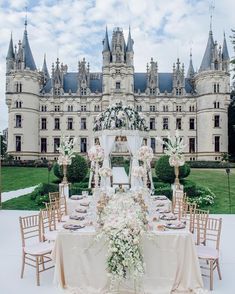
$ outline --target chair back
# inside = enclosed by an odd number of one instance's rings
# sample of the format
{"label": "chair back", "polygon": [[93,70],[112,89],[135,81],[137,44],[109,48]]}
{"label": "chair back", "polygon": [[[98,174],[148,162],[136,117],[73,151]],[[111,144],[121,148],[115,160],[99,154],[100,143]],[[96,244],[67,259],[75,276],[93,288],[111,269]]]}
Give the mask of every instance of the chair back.
{"label": "chair back", "polygon": [[206,237],[206,245],[211,245],[209,244],[214,243],[215,246],[217,250],[219,250],[221,233],[222,223],[222,218],[213,218],[209,217],[207,222]]}
{"label": "chair back", "polygon": [[47,205],[47,207],[43,209],[40,210],[41,228],[42,235],[43,237],[44,242],[45,240],[44,236],[46,232],[46,231],[50,231],[55,230],[54,219],[52,216],[52,212],[50,206]]}
{"label": "chair back", "polygon": [[22,241],[22,245],[24,248],[27,239],[31,239],[34,238],[38,241],[36,242],[41,242],[42,240],[41,228],[40,221],[40,215],[38,214],[34,215],[32,215],[24,217],[19,217],[20,227]]}
{"label": "chair back", "polygon": [[49,199],[50,203],[52,203],[59,200],[60,196],[60,193],[58,192],[49,192]]}
{"label": "chair back", "polygon": [[195,217],[194,230],[196,231],[197,237],[197,245],[204,244],[205,246],[206,239],[207,223],[208,221],[209,211],[207,210],[196,209],[195,212]]}

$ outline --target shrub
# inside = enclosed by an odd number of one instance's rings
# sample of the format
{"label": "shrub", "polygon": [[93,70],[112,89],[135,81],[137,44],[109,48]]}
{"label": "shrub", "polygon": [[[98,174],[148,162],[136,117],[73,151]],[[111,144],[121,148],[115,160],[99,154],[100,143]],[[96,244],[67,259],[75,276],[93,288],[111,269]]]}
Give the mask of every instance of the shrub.
{"label": "shrub", "polygon": [[[155,172],[157,177],[164,182],[173,183],[175,178],[174,168],[169,165],[169,156],[165,155],[164,154],[157,162],[156,160],[155,168]],[[179,178],[181,179],[187,177],[190,173],[190,168],[186,163],[185,165],[180,167],[179,170]]]}
{"label": "shrub", "polygon": [[47,194],[45,195],[38,195],[35,200],[37,205],[40,207],[44,207],[46,202],[47,204],[49,201],[49,195]]}
{"label": "shrub", "polygon": [[172,191],[170,186],[168,187],[164,187],[155,189],[155,191],[154,195],[164,195],[166,196],[170,199],[172,199]]}
{"label": "shrub", "polygon": [[76,187],[72,186],[69,192],[69,194],[70,196],[75,195],[81,195],[82,193],[82,191],[88,191],[89,195],[93,194],[92,193],[92,190],[90,188],[86,188]]}
{"label": "shrub", "polygon": [[57,184],[49,183],[50,184],[46,183],[43,183],[41,184],[37,187],[35,189],[31,194],[30,197],[33,201],[34,200],[39,196],[41,196],[49,193],[50,192],[55,192],[59,191],[59,186]]}
{"label": "shrub", "polygon": [[[72,157],[72,162],[70,166],[69,164],[67,171],[67,175],[68,181],[73,183],[76,182],[80,182],[85,179],[88,173],[88,164],[84,157],[80,156],[81,155],[76,155],[73,159]],[[55,176],[62,180],[63,176],[63,173],[62,166],[59,166],[58,163],[55,163],[53,169]]]}
{"label": "shrub", "polygon": [[230,163],[223,162],[217,161],[187,161],[188,165],[192,168],[225,168],[229,166],[230,168],[235,167],[235,163],[230,162]]}

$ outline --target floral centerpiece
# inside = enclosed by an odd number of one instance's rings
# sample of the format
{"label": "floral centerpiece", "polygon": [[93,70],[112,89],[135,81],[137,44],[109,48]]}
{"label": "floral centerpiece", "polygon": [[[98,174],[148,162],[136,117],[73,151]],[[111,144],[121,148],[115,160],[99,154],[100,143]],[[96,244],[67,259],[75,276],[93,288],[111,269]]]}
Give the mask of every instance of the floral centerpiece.
{"label": "floral centerpiece", "polygon": [[67,166],[71,164],[72,160],[72,159],[75,155],[74,153],[74,149],[73,149],[76,142],[76,138],[71,139],[69,136],[62,136],[60,146],[56,149],[59,151],[58,164],[63,166],[63,183],[67,183]]}
{"label": "floral centerpiece", "polygon": [[100,176],[105,177],[103,178],[110,177],[112,176],[112,170],[110,168],[106,167],[101,167],[99,170],[99,172]]}
{"label": "floral centerpiece", "polygon": [[186,146],[183,142],[183,140],[184,139],[180,138],[178,130],[176,130],[175,136],[171,137],[168,133],[167,139],[168,140],[164,141],[160,138],[157,139],[161,142],[161,143],[165,145],[164,152],[165,154],[169,156],[169,162],[170,166],[173,166],[175,170],[175,176],[176,174],[175,183],[176,187],[179,187],[180,185],[178,175],[179,177],[179,167],[184,165],[185,161],[184,155],[183,154],[183,150],[184,150]]}
{"label": "floral centerpiece", "polygon": [[108,107],[105,112],[102,113],[97,116],[94,125],[93,129],[94,131],[98,131],[106,129],[119,129],[134,130],[147,131],[148,129],[145,117],[137,112],[132,105],[128,105],[128,106],[122,104],[122,102],[120,102],[109,106]]}
{"label": "floral centerpiece", "polygon": [[137,281],[144,273],[144,265],[142,252],[140,244],[140,238],[142,233],[146,231],[146,219],[141,207],[127,192],[121,198],[120,195],[116,194],[110,199],[103,211],[103,225],[97,237],[99,239],[104,236],[108,243],[107,269],[111,279],[111,286],[114,287],[116,282],[120,282],[122,279],[133,278]]}
{"label": "floral centerpiece", "polygon": [[132,175],[137,178],[143,178],[145,174],[144,168],[141,166],[136,166],[132,168]]}
{"label": "floral centerpiece", "polygon": [[94,169],[95,184],[95,188],[98,188],[99,176],[99,162],[103,161],[104,157],[104,152],[103,148],[99,145],[94,145],[96,146],[91,147],[89,151],[88,152],[88,157],[91,162],[92,169]]}

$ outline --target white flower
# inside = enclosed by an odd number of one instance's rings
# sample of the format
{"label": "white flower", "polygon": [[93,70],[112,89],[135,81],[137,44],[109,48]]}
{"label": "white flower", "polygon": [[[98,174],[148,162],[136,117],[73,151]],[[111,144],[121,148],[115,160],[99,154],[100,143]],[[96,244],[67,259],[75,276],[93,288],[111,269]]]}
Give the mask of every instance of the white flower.
{"label": "white flower", "polygon": [[94,145],[96,146],[91,147],[89,151],[88,152],[88,156],[90,160],[90,161],[94,161],[99,162],[103,160],[104,156],[104,152],[103,148],[99,145]]}

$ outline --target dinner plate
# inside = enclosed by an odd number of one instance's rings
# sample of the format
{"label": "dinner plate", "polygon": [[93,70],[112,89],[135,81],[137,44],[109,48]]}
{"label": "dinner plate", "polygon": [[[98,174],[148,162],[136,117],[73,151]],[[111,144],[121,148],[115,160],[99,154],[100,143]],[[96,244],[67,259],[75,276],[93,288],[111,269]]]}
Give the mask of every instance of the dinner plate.
{"label": "dinner plate", "polygon": [[64,227],[62,228],[69,230],[76,230],[81,229],[85,227],[85,225],[71,224],[66,224],[62,226]]}
{"label": "dinner plate", "polygon": [[80,213],[87,213],[87,209],[79,208],[78,208],[74,210],[77,212]]}
{"label": "dinner plate", "polygon": [[176,220],[177,218],[178,217],[174,215],[170,215],[164,214],[160,216],[160,219],[163,220],[168,220],[166,221],[172,220]]}
{"label": "dinner plate", "polygon": [[82,202],[81,201],[80,206],[89,207],[90,203],[88,202]]}
{"label": "dinner plate", "polygon": [[157,209],[155,210],[161,214],[162,213],[170,213],[171,211],[172,210],[164,209],[158,209],[160,208]]}
{"label": "dinner plate", "polygon": [[175,230],[179,229],[183,229],[187,226],[183,223],[167,223],[165,226],[166,228],[171,229],[177,229]]}
{"label": "dinner plate", "polygon": [[156,196],[155,195],[154,200],[166,200],[169,199],[165,196]]}
{"label": "dinner plate", "polygon": [[156,207],[162,207],[166,204],[162,203],[158,203],[157,202]]}
{"label": "dinner plate", "polygon": [[72,215],[68,218],[75,220],[77,220],[81,221],[85,219],[85,217],[83,216],[76,215]]}
{"label": "dinner plate", "polygon": [[84,199],[84,196],[74,195],[70,197],[70,199],[75,200],[80,200]]}

